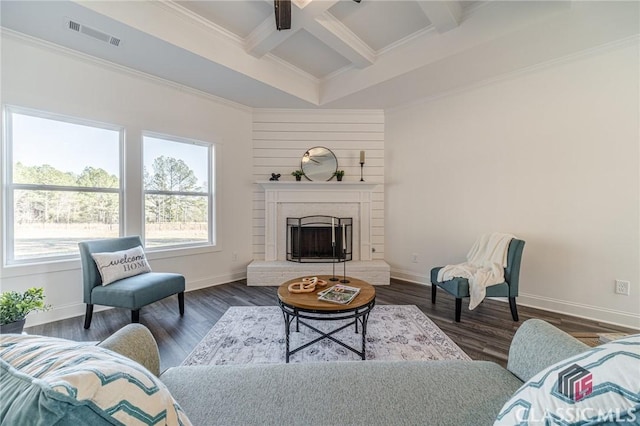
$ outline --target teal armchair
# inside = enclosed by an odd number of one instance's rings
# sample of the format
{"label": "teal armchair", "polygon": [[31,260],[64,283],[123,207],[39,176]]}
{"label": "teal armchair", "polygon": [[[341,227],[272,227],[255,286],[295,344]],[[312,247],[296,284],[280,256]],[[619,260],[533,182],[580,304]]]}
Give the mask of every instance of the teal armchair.
{"label": "teal armchair", "polygon": [[84,328],[89,329],[92,320],[93,308],[95,304],[122,308],[131,310],[131,320],[134,324],[139,322],[139,314],[141,307],[155,302],[177,293],[178,297],[180,315],[184,316],[184,302],[185,278],[181,274],[150,272],[122,279],[105,286],[102,285],[102,279],[91,253],[113,252],[130,249],[142,245],[140,237],[134,236],[117,238],[86,241],[78,243],[81,259],[84,294],[84,301],[86,308]]}
{"label": "teal armchair", "polygon": [[[525,242],[517,239],[512,239],[509,245],[507,256],[507,265],[504,271],[505,282],[486,287],[486,297],[508,297],[513,321],[519,321],[516,303],[516,298],[518,295],[519,277],[522,254]],[[432,303],[436,304],[436,294],[438,286],[455,297],[455,321],[460,323],[462,298],[470,297],[469,288],[469,281],[465,278],[454,278],[450,280],[442,282],[437,281],[438,273],[443,267],[436,267],[431,270],[431,289]]]}

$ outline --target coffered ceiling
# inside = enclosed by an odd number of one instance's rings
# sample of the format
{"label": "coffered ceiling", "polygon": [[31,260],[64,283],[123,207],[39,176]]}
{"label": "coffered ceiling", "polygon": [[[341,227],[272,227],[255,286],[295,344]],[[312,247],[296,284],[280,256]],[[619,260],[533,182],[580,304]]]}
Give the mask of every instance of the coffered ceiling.
{"label": "coffered ceiling", "polygon": [[[0,6],[4,36],[19,36],[23,34],[159,77],[252,107],[311,108],[390,108],[453,90],[630,37],[638,36],[638,2],[494,1],[364,0],[359,3],[349,0],[292,0],[291,30],[276,31],[272,0],[186,1],[3,1]],[[81,25],[70,29],[69,20]]]}

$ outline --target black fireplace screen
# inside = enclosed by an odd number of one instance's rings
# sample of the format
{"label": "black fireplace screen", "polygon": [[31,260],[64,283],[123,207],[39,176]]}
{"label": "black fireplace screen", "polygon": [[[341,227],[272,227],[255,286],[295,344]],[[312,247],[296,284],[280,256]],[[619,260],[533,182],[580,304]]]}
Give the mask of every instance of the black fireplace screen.
{"label": "black fireplace screen", "polygon": [[342,262],[352,260],[352,254],[353,222],[352,218],[341,218],[329,216],[308,216],[300,218],[287,218],[287,260],[304,263],[305,262]]}

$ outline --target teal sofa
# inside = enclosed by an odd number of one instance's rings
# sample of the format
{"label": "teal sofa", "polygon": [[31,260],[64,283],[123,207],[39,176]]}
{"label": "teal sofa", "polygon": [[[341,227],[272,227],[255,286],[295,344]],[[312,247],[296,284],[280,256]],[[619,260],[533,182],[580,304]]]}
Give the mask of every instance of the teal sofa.
{"label": "teal sofa", "polygon": [[[527,320],[518,330],[511,344],[507,369],[492,362],[476,361],[384,362],[380,361],[228,366],[194,366],[170,368],[159,376],[194,425],[345,425],[349,424],[374,425],[489,425],[493,423],[503,405],[524,382],[551,364],[587,350],[588,346],[542,320]],[[158,351],[154,339],[145,327],[131,324],[100,344],[140,362],[157,374],[159,364]]]}
{"label": "teal sofa", "polygon": [[[158,347],[149,330],[141,324],[129,324],[96,346],[38,336],[0,335],[0,364],[2,375],[3,400],[0,409],[0,423],[75,425],[82,424],[130,424],[126,416],[115,421],[109,416],[122,407],[102,411],[93,405],[74,401],[74,388],[68,397],[61,397],[50,389],[61,379],[57,376],[49,386],[38,376],[36,380],[20,369],[31,361],[15,361],[21,356],[31,356],[35,349],[52,353],[41,340],[55,340],[55,345],[68,342],[80,356],[79,367],[95,358],[116,357],[116,376],[129,364],[141,370],[141,379],[126,381],[125,386],[146,382],[145,374],[164,388],[174,423],[163,418],[156,424],[187,424],[181,416],[186,415],[193,425],[492,425],[503,407],[525,382],[549,366],[572,356],[582,357],[589,347],[544,321],[532,319],[522,323],[511,343],[507,368],[485,361],[443,361],[387,362],[380,361],[226,366],[192,366],[171,368],[161,373]],[[48,359],[34,368],[39,373],[52,367]],[[123,398],[120,386],[106,393],[110,397]],[[101,376],[104,386],[114,376],[113,372]],[[128,415],[137,413],[131,405],[125,407]]]}

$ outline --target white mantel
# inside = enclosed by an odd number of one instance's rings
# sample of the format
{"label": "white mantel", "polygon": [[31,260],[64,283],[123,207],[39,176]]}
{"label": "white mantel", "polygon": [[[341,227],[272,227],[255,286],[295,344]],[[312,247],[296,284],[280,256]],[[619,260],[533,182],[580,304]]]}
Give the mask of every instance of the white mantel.
{"label": "white mantel", "polygon": [[266,190],[287,191],[323,190],[336,191],[352,190],[361,191],[371,191],[380,184],[356,181],[344,181],[340,182],[334,181],[318,182],[304,181],[257,181],[256,183]]}
{"label": "white mantel", "polygon": [[[372,191],[379,184],[363,182],[339,182],[335,181],[323,182],[297,181],[280,182],[276,181],[260,181],[256,183],[265,189],[265,261],[272,261],[283,260],[286,225],[285,220],[282,216],[282,209],[286,206],[302,204],[307,205],[322,205],[322,212],[308,212],[312,214],[328,214],[338,216],[342,206],[355,206],[353,213],[357,215],[354,219],[354,243],[356,233],[358,237],[358,260],[367,261],[372,259],[371,226]],[[331,208],[335,208],[335,214]]]}

